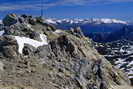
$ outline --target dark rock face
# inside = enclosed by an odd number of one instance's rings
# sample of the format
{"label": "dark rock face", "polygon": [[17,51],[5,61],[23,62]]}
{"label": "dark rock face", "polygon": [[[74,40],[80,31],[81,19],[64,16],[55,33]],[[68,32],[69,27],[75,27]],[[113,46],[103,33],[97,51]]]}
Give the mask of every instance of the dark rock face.
{"label": "dark rock face", "polygon": [[[30,32],[23,32],[21,26],[23,24],[21,23],[18,25],[15,24],[11,26],[14,26],[13,30],[19,32],[16,34],[18,37],[20,31],[21,36],[29,37],[34,40],[39,41],[34,37],[38,37],[38,34],[43,33],[47,34],[48,41],[48,45],[44,45],[36,48],[31,45],[27,44],[24,44],[24,46],[22,54],[21,55],[18,51],[19,46],[13,34],[8,33],[10,34],[5,33],[5,35],[1,36],[0,39],[0,69],[4,68],[2,69],[4,70],[0,70],[0,85],[5,87],[1,89],[6,89],[6,87],[10,87],[7,89],[20,89],[18,88],[27,89],[118,89],[120,86],[120,89],[124,89],[123,85],[130,89],[132,89],[133,88],[129,86],[130,84],[129,80],[127,78],[124,73],[117,69],[112,66],[103,56],[99,55],[95,49],[93,48],[91,43],[89,39],[84,36],[80,36],[83,35],[80,31],[77,32],[81,35],[79,36],[71,34],[68,32],[62,31],[65,33],[61,34],[55,33],[51,25],[46,24],[48,25],[41,24],[36,22],[34,25],[32,23],[31,27],[33,34],[29,36]],[[22,17],[27,18],[27,15]]]}
{"label": "dark rock face", "polygon": [[17,23],[17,19],[18,19],[16,15],[17,14],[10,14],[6,16],[3,20],[3,22],[5,26],[9,26]]}

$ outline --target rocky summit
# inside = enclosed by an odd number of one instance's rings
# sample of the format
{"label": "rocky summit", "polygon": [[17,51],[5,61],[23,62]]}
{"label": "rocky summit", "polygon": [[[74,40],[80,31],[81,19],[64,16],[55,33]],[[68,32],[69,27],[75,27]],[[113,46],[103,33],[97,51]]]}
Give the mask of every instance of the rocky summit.
{"label": "rocky summit", "polygon": [[111,65],[106,59],[97,52],[94,46],[89,38],[85,37],[79,28],[68,31],[65,31],[58,29],[52,25],[45,22],[45,20],[40,17],[35,17],[24,15],[9,14],[4,18],[0,28],[0,89],[133,89],[130,85],[128,78],[125,73]]}

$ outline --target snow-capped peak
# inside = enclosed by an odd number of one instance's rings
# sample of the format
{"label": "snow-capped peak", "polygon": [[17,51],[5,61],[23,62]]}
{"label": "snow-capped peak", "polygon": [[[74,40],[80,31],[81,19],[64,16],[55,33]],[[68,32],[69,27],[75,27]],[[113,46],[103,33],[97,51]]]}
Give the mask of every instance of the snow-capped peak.
{"label": "snow-capped peak", "polygon": [[112,23],[125,24],[129,24],[125,21],[114,19],[103,18],[101,19],[93,19],[93,22],[105,23],[109,24]]}
{"label": "snow-capped peak", "polygon": [[52,19],[45,19],[45,22],[48,23],[52,24],[56,24],[56,21]]}
{"label": "snow-capped peak", "polygon": [[128,24],[128,22],[120,20],[115,19],[103,18],[100,19],[94,18],[90,19],[46,19],[45,22],[48,23],[55,24],[60,23],[64,23],[75,24],[82,23],[83,24],[88,23],[101,24],[103,23],[108,24],[114,23],[115,24]]}

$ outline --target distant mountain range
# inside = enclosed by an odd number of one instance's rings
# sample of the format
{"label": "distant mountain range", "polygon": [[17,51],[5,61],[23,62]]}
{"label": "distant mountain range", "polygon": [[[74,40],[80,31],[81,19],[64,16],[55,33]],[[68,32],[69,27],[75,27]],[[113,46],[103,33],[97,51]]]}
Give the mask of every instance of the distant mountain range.
{"label": "distant mountain range", "polygon": [[72,28],[80,27],[86,36],[88,36],[94,40],[94,41],[99,42],[107,42],[114,41],[122,39],[128,39],[133,40],[132,33],[133,25],[130,23],[125,21],[114,19],[59,19],[61,20],[57,19],[46,19],[45,21],[48,23],[56,25],[57,28],[59,29],[63,29],[68,30]]}
{"label": "distant mountain range", "polygon": [[106,18],[98,19],[93,18],[91,19],[46,19],[46,22],[56,24],[63,23],[76,24],[86,24],[90,23],[93,24],[91,23],[96,24],[113,24],[111,23],[120,24],[128,24],[128,22],[120,20],[114,19],[110,19]]}

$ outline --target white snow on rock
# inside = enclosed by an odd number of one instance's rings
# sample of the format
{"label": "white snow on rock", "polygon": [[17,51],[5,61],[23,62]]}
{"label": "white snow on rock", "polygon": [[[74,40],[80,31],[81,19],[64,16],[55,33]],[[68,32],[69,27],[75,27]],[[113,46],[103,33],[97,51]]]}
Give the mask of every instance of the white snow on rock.
{"label": "white snow on rock", "polygon": [[2,30],[0,32],[0,36],[2,36],[5,32],[6,31]]}
{"label": "white snow on rock", "polygon": [[30,24],[26,24],[27,27],[33,31],[34,31],[34,30]]}
{"label": "white snow on rock", "polygon": [[28,28],[31,28],[31,25],[30,24],[26,24]]}
{"label": "white snow on rock", "polygon": [[128,71],[128,76],[131,80],[133,77],[133,71],[132,69],[129,73]]}
{"label": "white snow on rock", "polygon": [[4,64],[0,61],[0,71],[1,71],[5,70],[2,68],[4,68]]}
{"label": "white snow on rock", "polygon": [[2,20],[0,20],[0,24],[3,24]]}
{"label": "white snow on rock", "polygon": [[40,38],[42,41],[41,42],[36,40],[31,39],[26,37],[15,36],[15,38],[17,41],[19,47],[18,50],[18,51],[21,55],[24,47],[24,44],[28,44],[36,48],[40,47],[38,46],[48,45],[47,38],[47,36],[43,34],[40,34]]}
{"label": "white snow on rock", "polygon": [[51,19],[46,19],[45,22],[47,23],[56,24],[56,21],[55,21]]}
{"label": "white snow on rock", "polygon": [[133,66],[133,61],[132,61],[126,66]]}
{"label": "white snow on rock", "polygon": [[57,30],[56,29],[55,33],[59,34],[64,32],[61,30]]}

